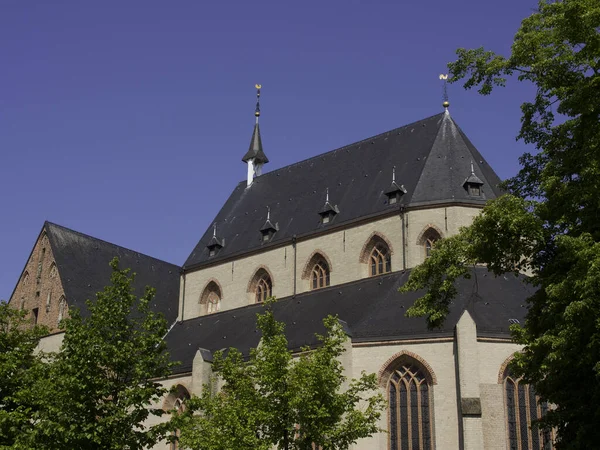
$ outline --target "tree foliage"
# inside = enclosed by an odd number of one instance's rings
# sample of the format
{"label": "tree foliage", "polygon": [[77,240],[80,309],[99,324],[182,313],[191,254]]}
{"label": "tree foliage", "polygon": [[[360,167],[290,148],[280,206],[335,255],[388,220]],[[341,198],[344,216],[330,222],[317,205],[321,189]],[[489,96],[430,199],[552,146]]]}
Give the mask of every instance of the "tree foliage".
{"label": "tree foliage", "polygon": [[143,296],[138,299],[133,293],[132,284],[134,278],[129,269],[120,270],[117,257],[110,264],[113,270],[110,285],[97,294],[96,302],[88,301],[89,316],[83,318],[76,309],[62,323],[65,333],[60,351],[45,367],[44,372],[31,387],[31,394],[38,404],[30,419],[36,426],[18,440],[16,448],[76,449],[139,449],[151,447],[161,438],[159,428],[144,428],[143,423],[149,416],[162,414],[162,410],[153,406],[167,391],[155,379],[168,377],[171,367],[163,338],[167,331],[166,320],[148,308],[155,291],[147,287]]}
{"label": "tree foliage", "polygon": [[[248,361],[237,349],[229,349],[226,354],[219,352],[214,356],[213,369],[216,376],[212,385],[204,386],[202,394],[189,400],[184,414],[175,418],[175,424],[180,430],[182,447],[201,450],[258,449],[312,450],[317,447],[324,450],[346,449],[360,438],[367,437],[378,431],[377,423],[385,403],[382,396],[376,393],[377,383],[375,375],[362,374],[358,380],[347,381],[340,361],[347,338],[337,318],[331,316],[323,320],[328,333],[319,337],[320,345],[316,349],[304,348],[298,358],[292,358],[284,332],[284,324],[276,320],[268,306],[266,312],[257,316],[257,325],[262,334],[262,340],[258,348],[251,350]],[[222,389],[217,392],[214,383],[223,383]]]}
{"label": "tree foliage", "polygon": [[520,157],[522,168],[515,177],[506,181],[507,195],[489,203],[470,227],[464,228],[458,234],[439,243],[428,260],[413,271],[404,290],[428,289],[409,311],[409,315],[425,315],[432,326],[440,325],[448,311],[448,305],[455,293],[454,283],[460,276],[468,276],[468,267],[476,263],[485,263],[496,274],[527,270],[538,290],[529,300],[529,310],[524,328],[513,327],[513,336],[525,348],[516,358],[513,369],[533,385],[542,399],[557,406],[544,417],[543,426],[556,427],[558,434],[557,449],[594,448],[600,440],[600,343],[600,129],[600,2],[596,0],[541,0],[535,13],[523,20],[514,40],[510,55],[505,57],[480,48],[471,50],[459,49],[457,61],[449,64],[453,82],[464,80],[465,88],[478,88],[479,93],[486,95],[503,86],[510,79],[533,84],[536,90],[534,98],[521,104],[521,127],[518,138],[535,147],[535,151]]}
{"label": "tree foliage", "polygon": [[29,419],[32,412],[33,404],[32,399],[26,394],[27,388],[36,378],[42,364],[42,354],[34,352],[41,336],[48,332],[45,328],[38,326],[32,327],[24,311],[14,309],[4,302],[0,302],[0,448],[12,448],[16,437],[31,426]]}

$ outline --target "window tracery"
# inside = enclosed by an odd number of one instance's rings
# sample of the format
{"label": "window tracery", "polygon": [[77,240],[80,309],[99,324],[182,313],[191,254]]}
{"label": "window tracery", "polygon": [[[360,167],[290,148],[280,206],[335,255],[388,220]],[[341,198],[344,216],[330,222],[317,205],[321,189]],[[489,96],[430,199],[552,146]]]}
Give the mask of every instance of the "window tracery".
{"label": "window tracery", "polygon": [[[177,389],[176,393],[170,395],[176,395],[175,399],[171,398],[172,404],[171,410],[177,414],[180,414],[184,412],[186,408],[185,402],[190,398],[190,394],[186,388],[180,385]],[[173,439],[170,444],[170,450],[180,450],[179,442],[180,430],[176,430],[173,434]]]}
{"label": "window tracery", "polygon": [[513,376],[509,369],[506,369],[504,379],[504,386],[506,410],[507,431],[510,450],[552,450],[553,448],[551,432],[545,430],[543,431],[536,426],[535,421],[541,418],[545,414],[548,409],[547,402],[540,402],[532,386],[522,382],[522,378],[517,378]]}
{"label": "window tracery", "polygon": [[213,280],[208,283],[203,292],[200,299],[200,303],[204,308],[206,314],[217,313],[220,309],[222,295],[221,290],[218,284]]}
{"label": "window tracery", "polygon": [[425,230],[422,234],[421,241],[421,245],[423,246],[424,250],[425,259],[429,258],[433,249],[435,246],[436,242],[442,238],[441,234],[437,230],[430,226],[430,227]]}
{"label": "window tracery", "polygon": [[433,450],[433,409],[431,405],[431,383],[430,378],[423,368],[410,359],[405,358],[397,368],[391,372],[388,383],[389,421],[389,449],[394,450]]}
{"label": "window tracery", "polygon": [[311,273],[311,290],[319,289],[330,285],[330,273],[329,268],[327,262],[323,259],[319,259],[313,266]]}
{"label": "window tracery", "polygon": [[370,256],[369,260],[370,266],[370,275],[373,276],[382,274],[387,273],[391,271],[391,255],[389,249],[386,245],[382,244],[377,244],[373,249]]}
{"label": "window tracery", "polygon": [[256,285],[255,295],[256,303],[261,303],[268,299],[268,298],[272,296],[272,282],[270,277],[268,273],[264,272],[258,279]]}

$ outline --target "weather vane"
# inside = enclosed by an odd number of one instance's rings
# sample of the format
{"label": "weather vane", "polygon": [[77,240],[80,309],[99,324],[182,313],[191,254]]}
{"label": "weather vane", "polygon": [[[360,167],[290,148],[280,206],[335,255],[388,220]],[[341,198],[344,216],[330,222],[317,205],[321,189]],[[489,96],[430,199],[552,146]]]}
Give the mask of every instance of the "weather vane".
{"label": "weather vane", "polygon": [[447,84],[448,74],[440,74],[439,77],[440,80],[443,80],[443,106],[446,110],[449,106],[448,96],[447,89]]}
{"label": "weather vane", "polygon": [[258,119],[260,115],[260,107],[259,103],[260,97],[260,92],[262,85],[260,84],[255,84],[255,88],[257,89],[257,100],[255,112],[256,121],[258,122]]}

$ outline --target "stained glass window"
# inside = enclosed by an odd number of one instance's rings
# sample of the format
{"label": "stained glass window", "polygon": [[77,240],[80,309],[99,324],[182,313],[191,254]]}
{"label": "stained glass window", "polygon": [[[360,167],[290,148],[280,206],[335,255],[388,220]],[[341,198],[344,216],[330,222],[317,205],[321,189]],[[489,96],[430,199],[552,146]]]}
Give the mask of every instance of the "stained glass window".
{"label": "stained glass window", "polygon": [[390,411],[389,418],[389,437],[391,450],[433,450],[432,427],[432,411],[430,407],[431,399],[431,392],[428,380],[423,370],[415,364],[407,362],[393,372],[389,380],[388,397]]}
{"label": "stained glass window", "polygon": [[272,296],[272,284],[270,276],[265,272],[258,280],[256,286],[256,302],[259,303],[263,302]]}
{"label": "stained glass window", "polygon": [[507,370],[504,380],[506,408],[507,431],[510,450],[552,450],[553,448],[551,432],[546,431],[542,431],[536,426],[535,421],[541,418],[547,410],[547,404],[539,401],[532,386],[521,382],[521,378],[516,378]]}
{"label": "stained glass window", "polygon": [[384,244],[377,244],[373,249],[370,256],[370,275],[373,276],[381,274],[391,272],[391,257],[389,249]]}
{"label": "stained glass window", "polygon": [[330,285],[330,277],[329,268],[327,264],[323,259],[314,264],[311,274],[311,285],[313,290],[325,287]]}

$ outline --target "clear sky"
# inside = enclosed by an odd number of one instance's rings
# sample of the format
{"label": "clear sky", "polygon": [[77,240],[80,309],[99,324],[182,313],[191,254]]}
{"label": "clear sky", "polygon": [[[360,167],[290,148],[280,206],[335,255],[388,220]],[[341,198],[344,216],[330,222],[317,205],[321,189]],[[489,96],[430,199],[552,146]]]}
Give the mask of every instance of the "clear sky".
{"label": "clear sky", "polygon": [[[263,84],[261,127],[264,149],[271,162],[264,167],[265,172],[441,112],[441,86],[438,78],[459,47],[485,47],[506,54],[522,18],[530,14],[537,4],[531,0],[391,1],[172,1],[140,0],[91,2],[2,0],[0,8],[0,298],[9,299],[45,219],[181,266],[237,183],[246,178],[246,166],[241,160],[249,145],[254,119],[255,83]],[[520,103],[531,96],[531,87],[510,84],[510,88],[485,98],[454,84],[449,87],[452,116],[503,179],[515,174],[524,145],[514,140],[519,128]]]}

